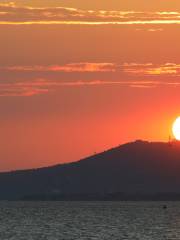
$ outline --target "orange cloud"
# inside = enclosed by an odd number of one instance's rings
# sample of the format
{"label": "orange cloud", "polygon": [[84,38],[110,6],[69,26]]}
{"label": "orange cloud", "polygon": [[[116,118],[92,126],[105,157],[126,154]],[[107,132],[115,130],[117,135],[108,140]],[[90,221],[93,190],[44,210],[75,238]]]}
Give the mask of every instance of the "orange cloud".
{"label": "orange cloud", "polygon": [[28,97],[36,95],[48,93],[49,91],[48,89],[44,89],[29,87],[28,86],[26,87],[22,85],[23,86],[19,86],[15,84],[8,85],[0,84],[0,97]]}
{"label": "orange cloud", "polygon": [[128,64],[124,64],[124,71],[129,74],[135,74],[152,76],[155,75],[153,76],[158,75],[156,76],[165,75],[176,76],[180,76],[180,64],[170,63],[160,64],[160,65],[149,63],[147,64],[127,63]]}
{"label": "orange cloud", "polygon": [[88,63],[84,62],[86,63],[73,63],[62,65],[41,66],[40,65],[32,66],[13,66],[2,68],[1,69],[12,71],[22,71],[41,72],[82,72],[115,72],[116,68],[116,65],[112,63]]}
{"label": "orange cloud", "polygon": [[155,32],[161,32],[165,29],[161,28],[155,27],[157,28],[138,28],[134,30],[138,31],[142,31]]}
{"label": "orange cloud", "polygon": [[[55,91],[64,86],[69,87],[91,86],[102,85],[121,85],[122,87],[141,88],[146,88],[146,89],[165,86],[172,87],[180,87],[180,82],[177,78],[180,74],[180,64],[174,63],[155,64],[151,63],[120,63],[122,64],[114,63],[88,63],[72,63],[61,65],[39,66],[9,66],[0,68],[0,96],[32,96],[42,94],[46,94],[52,91]],[[88,74],[82,75],[82,73],[95,73],[88,79]],[[47,72],[56,73],[55,76],[52,74],[47,76]],[[166,78],[161,79],[161,76],[169,76]],[[73,71],[73,78],[69,77]],[[6,81],[4,76],[8,76]],[[111,74],[107,76],[108,71]],[[62,76],[61,72],[65,73]]]}
{"label": "orange cloud", "polygon": [[[59,87],[67,86],[68,87],[88,86],[103,85],[119,85],[133,87],[140,87],[140,83],[138,82],[133,82],[129,83],[126,81],[107,81],[99,80],[85,81],[81,80],[75,81],[53,81],[46,79],[37,79],[31,81],[25,82],[25,81],[10,83],[0,83],[0,97],[28,97],[41,94],[46,94],[52,91],[55,91]],[[143,86],[149,88],[151,87],[152,83],[150,82],[142,82]]]}
{"label": "orange cloud", "polygon": [[88,86],[109,85],[119,85],[123,87],[139,88],[148,89],[149,89],[162,86],[170,86],[175,87],[180,86],[180,82],[172,82],[150,81],[125,81],[97,80],[92,80],[88,81],[83,80],[73,81],[64,81],[62,80],[52,81],[48,79],[36,79],[26,82],[28,81],[23,81],[11,83],[0,83],[0,97],[29,97],[37,95],[46,94],[53,91],[57,91],[59,87],[75,87]]}
{"label": "orange cloud", "polygon": [[144,24],[142,25],[151,24],[180,24],[180,12],[147,12],[125,11],[121,11],[93,10],[85,10],[74,8],[59,7],[43,8],[32,7],[24,6],[25,7],[16,6],[14,2],[0,4],[0,24],[82,24],[91,25],[114,24],[124,25],[139,24]]}
{"label": "orange cloud", "polygon": [[151,63],[124,63],[120,64],[116,63],[101,63],[85,62],[82,62],[78,63],[72,63],[61,65],[51,65],[47,66],[43,65],[21,66],[14,66],[0,67],[0,70],[6,71],[25,72],[62,72],[66,73],[75,72],[79,73],[92,72],[92,73],[111,72],[115,73],[116,72],[123,72],[127,74],[136,75],[150,76],[159,75],[164,75],[179,76],[180,72],[180,64],[174,63],[155,64]]}
{"label": "orange cloud", "polygon": [[8,2],[0,3],[0,7],[15,7],[16,5],[16,3],[12,1]]}

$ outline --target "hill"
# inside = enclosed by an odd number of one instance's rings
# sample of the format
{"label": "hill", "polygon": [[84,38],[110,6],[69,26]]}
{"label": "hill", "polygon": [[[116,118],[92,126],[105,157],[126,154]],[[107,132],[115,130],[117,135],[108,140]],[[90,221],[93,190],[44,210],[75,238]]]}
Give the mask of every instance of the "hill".
{"label": "hill", "polygon": [[69,200],[108,199],[112,200],[121,199],[125,200],[132,199],[162,199],[180,199],[180,142],[169,143],[155,142],[137,141],[125,144],[96,155],[84,159],[74,163],[64,164],[46,168],[9,172],[0,174],[0,200],[15,200],[19,199],[32,200]]}

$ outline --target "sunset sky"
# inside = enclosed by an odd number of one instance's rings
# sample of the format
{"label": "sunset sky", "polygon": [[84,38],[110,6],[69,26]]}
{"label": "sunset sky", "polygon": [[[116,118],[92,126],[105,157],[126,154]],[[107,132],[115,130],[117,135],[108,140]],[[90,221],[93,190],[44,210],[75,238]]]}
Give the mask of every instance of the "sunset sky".
{"label": "sunset sky", "polygon": [[0,0],[0,171],[29,168],[34,168],[78,160],[82,158],[129,141],[140,139],[155,141],[167,141],[171,131],[171,125],[175,118],[180,115],[180,0],[167,1],[123,0],[28,0],[6,1]]}

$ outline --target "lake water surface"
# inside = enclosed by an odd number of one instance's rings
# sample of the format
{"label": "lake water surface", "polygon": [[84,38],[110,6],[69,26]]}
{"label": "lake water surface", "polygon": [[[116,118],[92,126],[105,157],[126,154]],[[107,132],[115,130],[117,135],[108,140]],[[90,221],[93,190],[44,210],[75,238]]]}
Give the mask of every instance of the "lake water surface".
{"label": "lake water surface", "polygon": [[[168,202],[164,203],[160,202],[0,202],[0,239],[3,240],[59,240],[104,240],[134,240],[138,239],[143,240],[180,240],[180,202]],[[166,204],[168,208],[163,210],[163,204]]]}

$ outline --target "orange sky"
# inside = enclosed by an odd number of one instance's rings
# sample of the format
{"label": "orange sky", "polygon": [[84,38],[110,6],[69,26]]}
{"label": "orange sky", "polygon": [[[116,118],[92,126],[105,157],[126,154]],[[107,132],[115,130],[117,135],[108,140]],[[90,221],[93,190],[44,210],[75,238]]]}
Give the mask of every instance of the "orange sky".
{"label": "orange sky", "polygon": [[179,58],[180,52],[180,1],[154,1],[136,0],[88,1],[76,0],[70,1],[48,0],[4,1],[0,2],[0,130],[0,171],[46,166],[63,162],[74,161],[84,157],[135,139],[141,139],[157,141],[167,141],[170,133],[173,120],[180,114],[180,99],[179,95],[180,87],[180,62]]}

